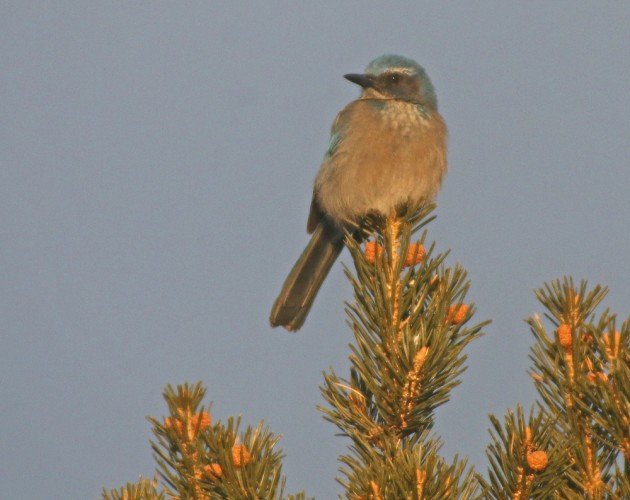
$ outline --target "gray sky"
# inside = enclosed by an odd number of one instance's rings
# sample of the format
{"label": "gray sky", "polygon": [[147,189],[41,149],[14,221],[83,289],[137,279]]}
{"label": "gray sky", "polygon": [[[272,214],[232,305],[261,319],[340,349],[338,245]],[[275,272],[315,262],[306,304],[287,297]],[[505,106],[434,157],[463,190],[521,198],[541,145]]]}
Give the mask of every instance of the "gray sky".
{"label": "gray sky", "polygon": [[532,402],[535,394],[526,373],[531,336],[521,319],[539,310],[531,290],[564,273],[611,286],[605,303],[626,318],[630,301],[630,168],[629,2],[402,2],[388,5],[362,2],[3,2],[0,17],[0,218],[1,408],[0,453],[0,498],[95,498],[103,486],[114,487],[153,472],[146,415],[164,415],[161,391],[165,384],[204,380],[217,418],[242,412],[247,424],[263,419],[282,438],[289,488],[327,499],[340,491],[334,480],[344,442],[317,412],[322,371],[330,366],[347,375],[349,330],[345,325],[342,304],[351,294],[338,263],[324,286],[303,330],[294,335],[268,328],[268,312],[284,278],[306,242],[305,226],[313,179],[327,144],[329,127],[337,111],[359,92],[342,74],[361,71],[371,59],[384,53],[401,53],[424,64],[436,87],[441,111],[450,129],[450,169],[429,234],[441,250],[452,248],[449,263],[461,262],[469,271],[479,320],[494,319],[485,336],[468,349],[470,367],[449,403],[439,410],[437,428],[445,442],[444,455],[460,452],[484,471],[489,413]]}

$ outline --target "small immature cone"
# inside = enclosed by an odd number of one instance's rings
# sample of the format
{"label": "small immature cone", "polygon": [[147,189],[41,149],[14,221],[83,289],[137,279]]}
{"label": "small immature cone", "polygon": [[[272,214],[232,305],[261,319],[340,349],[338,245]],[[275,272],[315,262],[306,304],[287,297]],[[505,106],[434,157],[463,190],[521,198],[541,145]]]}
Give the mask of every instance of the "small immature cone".
{"label": "small immature cone", "polygon": [[558,342],[561,347],[566,350],[571,350],[573,343],[573,334],[572,327],[567,324],[560,324],[556,331]]}
{"label": "small immature cone", "polygon": [[187,430],[188,439],[191,441],[195,439],[197,433],[205,429],[210,426],[211,422],[211,418],[208,412],[201,412],[196,414],[192,415],[188,421]]}
{"label": "small immature cone", "polygon": [[408,248],[407,253],[404,264],[405,267],[410,267],[420,263],[424,258],[426,254],[426,251],[423,245],[419,243],[410,243]]}
{"label": "small immature cone", "polygon": [[541,450],[537,451],[531,451],[527,453],[526,458],[527,464],[530,469],[535,472],[542,472],[547,468],[548,464],[548,457],[546,452]]}
{"label": "small immature cone", "polygon": [[199,430],[203,430],[211,425],[211,418],[209,412],[201,412],[192,416],[188,423],[189,424],[186,428],[183,421],[179,418],[167,417],[164,420],[164,426],[168,429],[174,429],[179,435],[183,436],[185,432],[188,432],[188,438],[192,440],[194,438],[194,434]]}
{"label": "small immature cone", "polygon": [[377,258],[383,253],[383,247],[375,242],[371,241],[366,243],[364,253],[366,261],[371,264],[375,263]]}
{"label": "small immature cone", "polygon": [[[410,243],[405,258],[404,267],[410,267],[422,262],[426,254],[426,251],[423,245],[419,243]],[[373,264],[375,263],[377,258],[383,254],[383,247],[375,242],[371,241],[366,243],[364,253],[365,258],[368,263]]]}
{"label": "small immature cone", "polygon": [[465,304],[454,304],[449,307],[445,321],[447,324],[458,325],[464,322],[468,314],[469,306]]}
{"label": "small immature cone", "polygon": [[197,414],[193,416],[193,424],[195,427],[198,426],[200,430],[207,428],[211,425],[211,417],[209,413],[204,411]]}
{"label": "small immature cone", "polygon": [[216,463],[211,463],[211,464],[204,466],[203,470],[208,477],[213,478],[219,478],[222,476],[223,472],[221,467],[220,464]]}
{"label": "small immature cone", "polygon": [[598,381],[603,382],[607,382],[608,378],[607,374],[601,371],[589,371],[586,376],[586,377],[589,382],[594,383]]}
{"label": "small immature cone", "polygon": [[165,418],[164,419],[164,426],[168,429],[174,429],[178,434],[183,435],[184,433],[184,425],[179,419],[171,417],[167,417]]}
{"label": "small immature cone", "polygon": [[251,456],[249,452],[245,446],[241,444],[235,444],[232,448],[232,457],[233,463],[236,468],[242,467],[248,464],[251,460]]}

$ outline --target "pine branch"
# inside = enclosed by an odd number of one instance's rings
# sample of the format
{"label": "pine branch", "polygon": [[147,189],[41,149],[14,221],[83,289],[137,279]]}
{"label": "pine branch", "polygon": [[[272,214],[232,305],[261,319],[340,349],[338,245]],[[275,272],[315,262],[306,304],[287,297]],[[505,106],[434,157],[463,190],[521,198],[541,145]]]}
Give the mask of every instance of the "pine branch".
{"label": "pine branch", "polygon": [[124,486],[118,489],[108,490],[103,489],[102,496],[103,500],[166,500],[165,492],[158,492],[157,488],[158,486],[157,480],[150,480],[145,478],[141,478],[137,483],[128,483]]}
{"label": "pine branch", "polygon": [[[555,335],[549,335],[540,317],[536,316],[527,321],[536,340],[530,356],[533,362],[532,378],[541,397],[544,411],[549,419],[554,421],[557,446],[566,450],[567,468],[565,474],[568,489],[575,494],[597,499],[628,492],[627,481],[619,479],[619,474],[628,474],[625,452],[629,438],[630,407],[629,340],[628,322],[624,323],[621,332],[615,329],[615,317],[606,310],[597,321],[593,312],[608,291],[599,285],[589,291],[583,280],[577,288],[569,277],[546,285],[535,293],[547,311],[546,317],[555,329]],[[620,452],[623,457],[625,472],[620,469]]]}
{"label": "pine branch", "polygon": [[[335,424],[350,440],[349,451],[339,458],[341,476],[337,479],[351,499],[493,498],[497,499],[556,498],[577,499],[630,498],[630,317],[621,324],[608,309],[596,318],[595,310],[607,293],[601,285],[589,290],[585,281],[576,286],[570,277],[546,285],[535,293],[546,310],[545,321],[537,315],[527,320],[536,342],[531,350],[532,376],[541,399],[526,419],[520,405],[502,421],[491,415],[488,480],[482,478],[456,456],[450,465],[439,455],[441,441],[432,434],[435,408],[447,402],[465,367],[464,347],[480,335],[487,322],[468,327],[476,308],[465,300],[470,285],[462,268],[445,266],[446,253],[436,253],[434,243],[426,250],[426,229],[416,242],[410,241],[430,220],[431,205],[385,217],[374,217],[345,238],[355,267],[344,270],[354,289],[354,301],[345,305],[355,342],[350,345],[350,374],[346,380],[331,370],[325,374],[321,392],[328,405],[320,408],[325,418]],[[170,415],[160,420],[149,417],[156,440],[151,442],[161,481],[143,479],[103,493],[104,500],[237,498],[306,500],[305,494],[285,495],[285,479],[281,472],[283,453],[277,446],[279,438],[261,424],[241,430],[241,417],[213,424],[209,408],[202,404],[206,389],[199,383],[165,387],[164,396]],[[368,236],[373,239],[363,246],[359,242]]]}
{"label": "pine branch", "polygon": [[473,495],[478,486],[472,471],[465,471],[466,462],[457,460],[449,466],[438,456],[439,441],[430,436],[435,409],[449,399],[451,390],[458,385],[466,357],[462,352],[466,345],[481,334],[484,323],[469,327],[465,326],[474,313],[474,306],[464,303],[469,286],[465,271],[460,267],[449,268],[444,265],[446,254],[435,254],[434,245],[425,250],[426,231],[422,233],[419,242],[412,243],[410,238],[430,221],[431,206],[424,206],[382,218],[374,218],[365,226],[363,235],[371,235],[373,239],[363,247],[349,234],[346,239],[355,267],[356,275],[346,268],[346,274],[354,289],[355,302],[346,304],[349,325],[354,332],[355,344],[350,345],[350,378],[339,378],[332,370],[325,374],[321,391],[329,406],[320,408],[326,419],[335,424],[352,442],[349,454],[340,457],[343,479],[339,479],[349,497],[407,498],[413,490],[412,498],[438,498],[451,495],[463,498]]}
{"label": "pine branch", "polygon": [[285,479],[281,472],[283,453],[277,447],[279,438],[264,427],[262,422],[257,426],[240,431],[241,418],[228,417],[226,424],[219,422],[213,424],[209,410],[201,404],[206,392],[200,382],[193,385],[187,383],[176,387],[167,386],[163,394],[169,409],[169,416],[161,420],[149,417],[156,440],[151,442],[163,488],[162,492],[157,492],[157,481],[151,482],[144,480],[110,492],[103,491],[103,497],[107,500],[122,500],[164,498],[204,500],[218,498],[274,499],[302,500],[306,498],[304,494],[284,495]]}
{"label": "pine branch", "polygon": [[489,415],[493,428],[490,432],[492,440],[486,451],[490,465],[488,473],[489,482],[478,476],[483,488],[484,498],[521,500],[530,498],[539,499],[553,498],[557,492],[566,489],[562,481],[566,469],[564,451],[555,441],[555,422],[539,409],[535,411],[532,407],[528,419],[524,416],[522,407],[518,404],[516,412],[508,411],[502,424],[494,415]]}

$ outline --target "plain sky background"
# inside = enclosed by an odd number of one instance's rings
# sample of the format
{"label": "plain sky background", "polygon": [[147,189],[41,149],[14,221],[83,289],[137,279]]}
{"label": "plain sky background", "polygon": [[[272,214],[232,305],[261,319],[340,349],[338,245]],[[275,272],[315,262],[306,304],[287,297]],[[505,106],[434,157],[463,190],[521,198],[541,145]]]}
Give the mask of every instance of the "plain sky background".
{"label": "plain sky background", "polygon": [[343,303],[351,294],[338,263],[322,290],[303,330],[293,335],[268,327],[268,312],[286,274],[307,241],[305,227],[313,179],[327,145],[329,128],[337,110],[358,95],[358,88],[341,78],[344,73],[361,71],[371,59],[384,53],[403,53],[424,65],[436,86],[441,111],[450,129],[450,169],[428,237],[469,270],[478,320],[494,319],[485,336],[468,348],[469,368],[449,403],[439,410],[436,430],[445,440],[444,455],[464,454],[484,472],[489,412],[500,414],[520,401],[529,407],[535,395],[527,373],[531,337],[522,319],[540,309],[531,290],[566,273],[612,288],[605,304],[627,318],[630,301],[630,2],[317,2],[0,1],[0,335],[0,498],[97,498],[102,487],[116,487],[154,471],[145,416],[165,414],[161,391],[167,383],[204,380],[216,419],[243,412],[246,424],[263,419],[282,438],[289,489],[326,499],[341,492],[334,478],[345,443],[316,410],[322,371],[330,366],[347,375],[350,332],[344,323]]}

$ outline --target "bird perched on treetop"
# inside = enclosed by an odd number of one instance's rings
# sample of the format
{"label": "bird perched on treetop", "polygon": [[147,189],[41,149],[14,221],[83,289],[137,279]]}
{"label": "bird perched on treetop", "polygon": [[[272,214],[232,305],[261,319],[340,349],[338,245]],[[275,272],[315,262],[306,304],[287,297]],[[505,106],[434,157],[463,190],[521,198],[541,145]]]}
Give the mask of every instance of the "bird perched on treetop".
{"label": "bird perched on treetop", "polygon": [[384,55],[372,61],[364,74],[345,74],[346,79],[362,87],[361,97],[346,106],[337,116],[332,125],[330,143],[316,178],[306,231],[313,236],[288,276],[271,312],[270,321],[272,326],[282,326],[290,331],[296,331],[302,326],[320,287],[344,245],[344,228],[356,226],[368,215],[376,213],[388,216],[398,207],[434,199],[447,169],[446,126],[437,109],[437,100],[434,88],[424,69],[413,60],[398,55]]}

